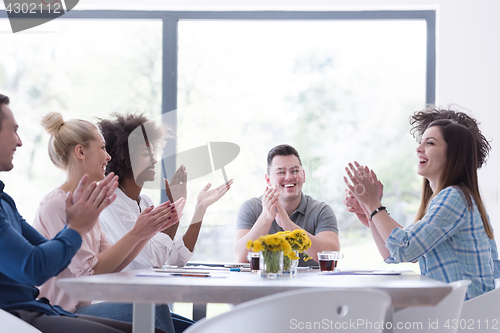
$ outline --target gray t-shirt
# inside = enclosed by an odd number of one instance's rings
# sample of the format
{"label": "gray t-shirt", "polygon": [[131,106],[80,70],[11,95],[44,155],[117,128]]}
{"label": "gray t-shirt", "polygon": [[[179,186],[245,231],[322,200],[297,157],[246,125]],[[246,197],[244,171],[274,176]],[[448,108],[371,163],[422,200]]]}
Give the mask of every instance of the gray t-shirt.
{"label": "gray t-shirt", "polygon": [[[290,215],[290,219],[299,226],[311,234],[314,235],[324,231],[332,231],[338,233],[338,227],[336,217],[331,207],[326,203],[316,200],[309,196],[302,193],[300,203],[297,209]],[[236,224],[236,229],[251,229],[263,211],[262,196],[252,198],[243,203],[238,212]],[[269,235],[283,230],[274,220],[269,231]],[[300,266],[315,264],[314,260],[310,260],[304,263],[301,259]]]}

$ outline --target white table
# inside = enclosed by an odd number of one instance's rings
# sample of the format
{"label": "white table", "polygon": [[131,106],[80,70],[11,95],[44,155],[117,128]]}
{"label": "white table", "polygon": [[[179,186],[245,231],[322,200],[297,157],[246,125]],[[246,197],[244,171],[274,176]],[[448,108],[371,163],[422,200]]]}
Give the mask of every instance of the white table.
{"label": "white table", "polygon": [[137,276],[140,271],[134,271],[65,279],[59,280],[59,285],[74,298],[83,301],[101,300],[105,301],[134,303],[134,332],[153,332],[154,326],[154,303],[190,302],[195,304],[218,303],[237,304],[268,295],[295,289],[311,287],[338,288],[374,288],[386,292],[392,297],[392,307],[399,307],[435,305],[453,290],[448,284],[428,278],[419,274],[409,273],[404,273],[400,275],[320,275],[316,270],[312,272],[301,272],[292,277],[287,277],[271,280],[262,278],[257,274],[246,272],[235,272],[227,273],[225,278],[172,276],[166,275],[161,277]]}

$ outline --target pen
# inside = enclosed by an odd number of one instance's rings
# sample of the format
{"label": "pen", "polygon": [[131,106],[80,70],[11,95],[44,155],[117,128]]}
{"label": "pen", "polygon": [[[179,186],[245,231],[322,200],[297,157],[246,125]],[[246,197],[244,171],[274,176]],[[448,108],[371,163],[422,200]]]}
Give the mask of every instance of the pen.
{"label": "pen", "polygon": [[172,276],[182,276],[187,277],[185,276],[192,277],[210,277],[210,274],[201,274],[179,273],[171,273]]}
{"label": "pen", "polygon": [[234,268],[230,268],[231,273],[232,271],[239,272],[249,272],[251,271],[250,268],[240,267],[232,267]]}

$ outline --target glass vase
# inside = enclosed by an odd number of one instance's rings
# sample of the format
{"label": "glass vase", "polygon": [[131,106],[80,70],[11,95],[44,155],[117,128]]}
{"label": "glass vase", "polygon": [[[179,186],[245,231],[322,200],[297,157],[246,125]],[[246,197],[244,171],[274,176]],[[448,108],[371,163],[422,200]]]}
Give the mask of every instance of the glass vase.
{"label": "glass vase", "polygon": [[271,278],[276,278],[283,274],[283,251],[269,251],[265,250],[260,252],[260,273],[262,277]]}
{"label": "glass vase", "polygon": [[[283,272],[286,274],[296,274],[299,261],[299,259],[292,260],[286,256],[284,254],[283,261]],[[299,252],[295,250],[294,250],[296,258],[297,257],[299,257]]]}

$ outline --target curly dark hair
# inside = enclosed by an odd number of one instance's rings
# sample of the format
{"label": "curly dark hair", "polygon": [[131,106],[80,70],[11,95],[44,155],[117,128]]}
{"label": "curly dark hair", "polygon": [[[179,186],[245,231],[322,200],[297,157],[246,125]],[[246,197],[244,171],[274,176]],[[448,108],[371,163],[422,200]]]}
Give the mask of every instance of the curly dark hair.
{"label": "curly dark hair", "polygon": [[478,168],[481,168],[485,163],[491,149],[491,145],[481,132],[478,126],[480,124],[476,120],[464,112],[456,111],[449,109],[442,109],[430,104],[426,109],[414,113],[410,119],[410,123],[412,126],[410,133],[418,139],[420,138],[431,123],[437,120],[447,119],[452,120],[468,128],[473,134],[476,144]]}
{"label": "curly dark hair", "polygon": [[111,116],[115,119],[99,119],[98,124],[106,143],[106,149],[112,158],[108,163],[106,170],[106,174],[113,172],[121,178],[134,178],[129,151],[129,137],[136,128],[142,127],[141,135],[144,135],[147,144],[152,145],[154,149],[161,147],[161,141],[165,136],[162,127],[157,125],[142,114],[129,114],[125,115],[114,113]]}

